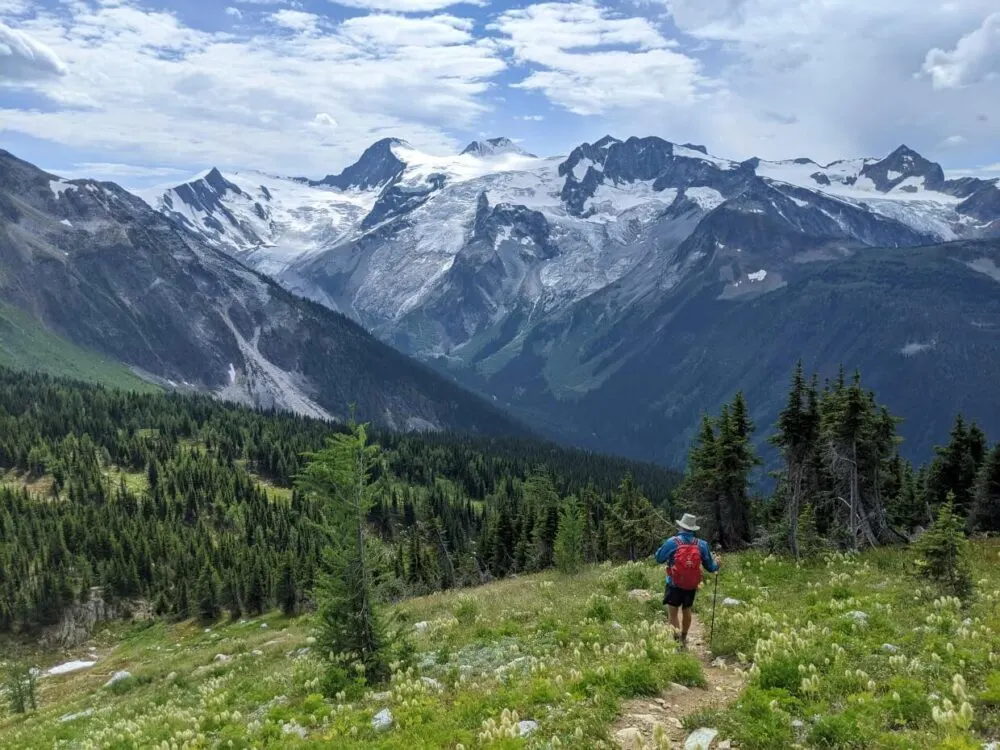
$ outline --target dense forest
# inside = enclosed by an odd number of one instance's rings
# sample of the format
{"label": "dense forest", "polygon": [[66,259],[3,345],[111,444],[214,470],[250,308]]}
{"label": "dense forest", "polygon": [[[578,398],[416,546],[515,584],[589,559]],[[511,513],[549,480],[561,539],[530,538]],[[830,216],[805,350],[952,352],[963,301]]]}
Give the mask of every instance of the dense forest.
{"label": "dense forest", "polygon": [[[34,631],[57,622],[67,606],[101,586],[104,596],[151,601],[158,614],[174,616],[256,613],[277,605],[291,612],[309,605],[320,555],[328,540],[323,506],[293,489],[308,454],[321,449],[340,426],[285,414],[255,412],[206,397],[133,393],[0,369],[0,631]],[[613,514],[617,506],[639,507],[649,518],[665,519],[678,475],[657,467],[526,440],[374,433],[383,451],[374,471],[375,500],[368,517],[375,536],[369,549],[382,573],[381,590],[387,598],[476,582],[551,565],[560,500],[576,493],[587,508],[587,560],[603,559],[637,540]],[[643,553],[654,541],[651,522],[643,524]]]}
{"label": "dense forest", "polygon": [[[522,439],[471,438],[458,435],[372,433],[369,438],[382,449],[372,468],[372,500],[367,519],[371,539],[366,549],[382,597],[389,599],[560,565],[649,556],[681,509],[700,513],[705,536],[726,550],[753,545],[800,556],[824,548],[856,548],[909,541],[949,501],[970,532],[1000,532],[1000,446],[990,447],[984,431],[959,416],[948,439],[925,466],[915,468],[900,456],[895,419],[855,375],[820,384],[796,369],[785,406],[770,438],[782,456],[773,497],[755,495],[752,478],[762,463],[753,450],[755,427],[741,393],[716,416],[705,416],[684,477],[658,467]],[[0,632],[35,632],[58,621],[67,607],[100,586],[103,597],[150,602],[158,614],[177,617],[254,614],[276,606],[290,612],[310,607],[324,548],[331,546],[328,506],[295,488],[310,458],[346,427],[286,414],[258,412],[205,397],[133,393],[0,369]]]}
{"label": "dense forest", "polygon": [[842,370],[836,378],[820,385],[818,377],[807,378],[800,363],[793,374],[786,403],[768,440],[781,452],[780,468],[772,473],[777,482],[774,496],[763,501],[750,495],[750,473],[761,463],[753,450],[751,421],[742,394],[722,408],[718,417],[705,416],[689,458],[689,468],[674,501],[703,514],[707,535],[729,549],[754,545],[799,556],[824,548],[857,549],[910,541],[932,522],[948,502],[969,533],[1000,531],[1000,444],[990,448],[985,432],[958,414],[946,444],[939,446],[927,464],[915,469],[899,452],[898,420],[863,385],[859,372],[848,378]]}

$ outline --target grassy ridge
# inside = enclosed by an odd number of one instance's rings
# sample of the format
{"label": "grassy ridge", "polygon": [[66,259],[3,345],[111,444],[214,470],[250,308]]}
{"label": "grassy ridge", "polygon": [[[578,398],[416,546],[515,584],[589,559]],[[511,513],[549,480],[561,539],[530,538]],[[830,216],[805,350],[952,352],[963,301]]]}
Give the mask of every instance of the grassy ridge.
{"label": "grassy ridge", "polygon": [[143,392],[153,392],[159,390],[156,386],[141,379],[122,364],[107,360],[96,354],[75,345],[46,329],[35,319],[16,308],[0,302],[0,365],[17,370],[38,371],[93,383]]}

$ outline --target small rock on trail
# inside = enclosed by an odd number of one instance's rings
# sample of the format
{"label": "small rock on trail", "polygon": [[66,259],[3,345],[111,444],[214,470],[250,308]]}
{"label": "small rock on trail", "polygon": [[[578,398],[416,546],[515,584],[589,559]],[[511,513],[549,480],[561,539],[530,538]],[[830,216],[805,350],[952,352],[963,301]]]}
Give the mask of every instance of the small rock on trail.
{"label": "small rock on trail", "polygon": [[718,729],[702,727],[691,733],[686,739],[684,745],[684,750],[710,750],[718,734]]}

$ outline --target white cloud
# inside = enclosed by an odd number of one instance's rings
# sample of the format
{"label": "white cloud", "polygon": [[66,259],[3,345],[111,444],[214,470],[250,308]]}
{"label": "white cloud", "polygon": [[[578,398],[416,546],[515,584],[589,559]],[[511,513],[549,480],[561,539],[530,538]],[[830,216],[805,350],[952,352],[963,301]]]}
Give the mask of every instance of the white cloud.
{"label": "white cloud", "polygon": [[336,128],[338,124],[335,118],[327,113],[318,113],[313,119],[313,124],[318,127],[332,128]]}
{"label": "white cloud", "polygon": [[[349,162],[378,137],[401,136],[426,149],[449,151],[458,146],[450,134],[455,129],[470,129],[487,108],[483,96],[505,64],[494,42],[474,39],[468,32],[469,22],[448,16],[384,19],[378,16],[356,18],[339,25],[322,23],[312,33],[274,34],[271,22],[255,35],[248,30],[209,32],[191,28],[169,13],[152,11],[132,0],[91,5],[80,0],[25,20],[21,29],[60,55],[69,70],[64,77],[34,84],[49,100],[73,106],[55,111],[14,109],[0,104],[0,120],[6,129],[93,153],[117,154],[123,160],[169,165],[214,164],[296,174],[326,174]],[[321,104],[337,126],[316,127],[317,106]]]}
{"label": "white cloud", "polygon": [[32,80],[64,75],[66,71],[65,65],[51,49],[22,31],[11,28],[0,22],[0,82]]}
{"label": "white cloud", "polygon": [[928,52],[923,67],[923,72],[929,76],[935,89],[955,88],[974,84],[1000,76],[1000,11],[987,17],[979,27],[962,37],[951,51],[935,48]]}
{"label": "white cloud", "polygon": [[940,145],[943,148],[953,148],[965,145],[968,141],[963,135],[952,135],[945,138]]}
{"label": "white cloud", "polygon": [[474,41],[472,34],[473,23],[469,20],[447,15],[438,15],[420,18],[404,17],[385,14],[376,14],[352,18],[343,22],[341,29],[344,36],[361,44],[388,47],[435,47],[467,44]]}
{"label": "white cloud", "polygon": [[270,20],[277,25],[281,27],[295,32],[311,34],[317,31],[321,18],[314,14],[296,10],[288,9],[282,9],[270,15]]}
{"label": "white cloud", "polygon": [[243,14],[241,10],[235,7],[230,6],[230,7],[225,8],[225,13],[230,16],[238,20],[243,18]]}
{"label": "white cloud", "polygon": [[532,121],[539,122],[544,121],[545,117],[542,115],[523,115],[516,118],[525,121]]}
{"label": "white cloud", "polygon": [[642,108],[637,117],[621,118],[631,129],[646,128],[679,139],[697,139],[716,152],[740,158],[754,155],[773,158],[805,155],[824,161],[847,156],[884,154],[903,141],[933,157],[935,149],[949,136],[961,131],[972,149],[995,149],[995,136],[987,124],[1000,116],[1000,81],[987,79],[981,57],[964,51],[957,58],[980,60],[979,67],[962,68],[962,76],[983,81],[979,88],[934,90],[928,77],[920,74],[931,49],[952,49],[972,29],[990,25],[983,21],[996,12],[996,0],[963,0],[949,4],[903,0],[661,0],[686,44],[690,40],[721,86],[718,92],[694,109]]}
{"label": "white cloud", "polygon": [[585,2],[543,3],[504,12],[489,28],[503,35],[503,43],[512,50],[516,61],[536,67],[516,86],[542,92],[553,102],[577,114],[598,115],[615,108],[634,108],[651,104],[686,105],[698,100],[700,87],[706,82],[700,74],[698,60],[670,49],[676,44],[662,36],[652,23],[643,18],[618,15],[593,3]]}
{"label": "white cloud", "polygon": [[418,13],[431,12],[462,4],[467,5],[482,6],[487,4],[487,0],[329,0],[337,5],[366,10],[396,13]]}
{"label": "white cloud", "polygon": [[168,178],[189,174],[184,170],[171,167],[157,166],[145,166],[114,162],[82,162],[74,164],[70,169],[46,169],[63,177],[72,179],[79,178],[87,178],[113,180],[159,177]]}

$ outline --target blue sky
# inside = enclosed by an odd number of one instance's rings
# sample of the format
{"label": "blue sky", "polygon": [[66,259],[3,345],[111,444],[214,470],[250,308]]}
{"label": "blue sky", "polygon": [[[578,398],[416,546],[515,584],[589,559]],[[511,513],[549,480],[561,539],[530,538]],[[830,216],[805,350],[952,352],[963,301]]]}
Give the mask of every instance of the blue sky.
{"label": "blue sky", "polygon": [[212,165],[312,176],[339,170],[377,138],[393,135],[431,152],[447,153],[478,137],[508,135],[536,154],[558,154],[604,135],[650,135],[705,144],[712,153],[730,158],[810,156],[820,161],[863,155],[882,155],[904,142],[952,170],[1000,177],[1000,15],[995,0],[675,0],[456,3],[442,0],[0,0],[0,147],[65,176],[92,176],[133,185],[168,183]]}

